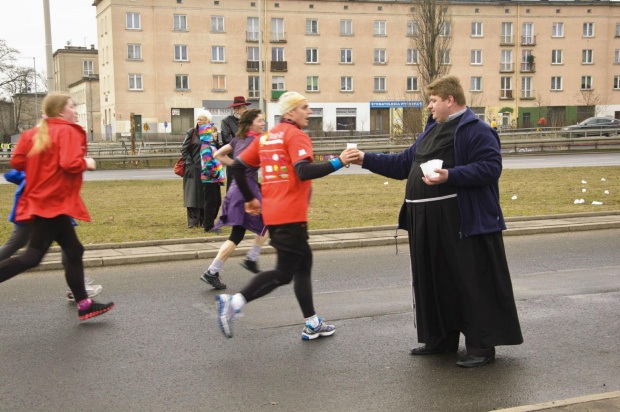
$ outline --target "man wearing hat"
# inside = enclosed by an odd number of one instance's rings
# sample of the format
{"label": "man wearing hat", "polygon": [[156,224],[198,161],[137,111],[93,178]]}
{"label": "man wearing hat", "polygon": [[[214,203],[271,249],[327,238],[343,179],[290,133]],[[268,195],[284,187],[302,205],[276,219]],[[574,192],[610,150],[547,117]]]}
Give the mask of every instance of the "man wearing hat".
{"label": "man wearing hat", "polygon": [[[246,110],[246,106],[251,105],[251,103],[246,101],[243,96],[235,96],[232,104],[226,107],[233,109],[233,113],[222,120],[221,127],[222,146],[228,144],[233,140],[237,133],[239,120],[241,116]],[[226,176],[227,178],[226,187],[227,192],[232,181],[232,176],[230,168],[226,166]],[[228,155],[232,160],[232,153]]]}

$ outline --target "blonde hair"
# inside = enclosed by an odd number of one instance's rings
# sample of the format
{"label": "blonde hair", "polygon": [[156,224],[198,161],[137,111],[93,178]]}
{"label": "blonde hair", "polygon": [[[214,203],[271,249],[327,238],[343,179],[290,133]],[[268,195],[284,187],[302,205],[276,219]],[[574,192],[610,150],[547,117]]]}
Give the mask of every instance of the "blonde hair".
{"label": "blonde hair", "polygon": [[206,110],[202,110],[198,112],[196,116],[196,120],[201,117],[205,118],[207,121],[207,123],[211,123],[212,121],[212,114],[210,111]]}
{"label": "blonde hair", "polygon": [[278,104],[279,104],[280,115],[283,116],[290,112],[294,110],[305,101],[308,99],[304,96],[299,93],[292,91],[284,93],[280,96]]}
{"label": "blonde hair", "polygon": [[64,109],[67,103],[71,98],[70,94],[58,93],[54,93],[45,97],[42,104],[44,116],[40,121],[37,133],[33,136],[33,146],[28,155],[31,156],[47,150],[51,145],[51,139],[48,132],[49,131],[48,118],[57,117]]}

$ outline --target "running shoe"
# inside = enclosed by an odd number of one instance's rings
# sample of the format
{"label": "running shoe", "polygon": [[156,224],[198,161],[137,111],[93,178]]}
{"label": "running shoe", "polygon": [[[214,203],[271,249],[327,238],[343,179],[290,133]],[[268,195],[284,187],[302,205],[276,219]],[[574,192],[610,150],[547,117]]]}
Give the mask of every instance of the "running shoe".
{"label": "running shoe", "polygon": [[92,301],[90,306],[85,309],[79,309],[78,312],[80,320],[86,320],[100,315],[110,310],[114,307],[114,302],[104,303],[100,303]]}
{"label": "running shoe", "polygon": [[319,324],[316,328],[312,328],[310,325],[306,324],[303,330],[302,335],[302,339],[307,340],[312,340],[321,337],[325,337],[332,336],[335,332],[335,326],[326,324],[323,320],[319,318]]}
{"label": "running shoe", "polygon": [[232,330],[232,323],[236,318],[238,314],[232,307],[231,300],[232,302],[232,296],[227,294],[221,294],[217,296],[218,313],[219,315],[218,319],[221,331],[228,338],[232,338],[233,335]]}
{"label": "running shoe", "polygon": [[[87,283],[86,286],[86,291],[89,298],[95,297],[96,296],[102,292],[102,286],[100,285],[95,285]],[[68,290],[67,293],[67,300],[70,302],[75,302],[75,298],[74,296],[70,290]],[[92,284],[92,280],[88,279],[89,280],[90,280]]]}
{"label": "running shoe", "polygon": [[261,273],[260,272],[256,261],[252,261],[246,258],[240,264],[242,267],[250,271],[255,274]]}
{"label": "running shoe", "polygon": [[205,282],[214,287],[215,289],[222,290],[227,288],[227,286],[221,282],[219,276],[219,272],[218,272],[214,274],[210,274],[207,269],[203,274],[200,279]]}

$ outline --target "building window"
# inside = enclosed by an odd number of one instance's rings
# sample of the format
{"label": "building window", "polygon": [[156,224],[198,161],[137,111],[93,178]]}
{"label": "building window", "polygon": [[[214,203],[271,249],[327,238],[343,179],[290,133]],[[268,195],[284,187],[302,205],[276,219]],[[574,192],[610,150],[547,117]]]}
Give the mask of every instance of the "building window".
{"label": "building window", "polygon": [[342,77],[341,78],[341,92],[348,92],[353,91],[353,78],[349,76],[344,76]]}
{"label": "building window", "polygon": [[407,78],[407,89],[405,89],[409,92],[416,92],[419,90],[418,87],[418,77],[410,76],[408,77]]}
{"label": "building window", "polygon": [[564,37],[564,24],[560,22],[554,22],[552,26],[552,37],[556,38],[560,38]]}
{"label": "building window", "polygon": [[615,37],[620,37],[620,23],[617,23],[615,27]]}
{"label": "building window", "polygon": [[504,44],[512,44],[514,43],[513,34],[513,27],[512,23],[508,22],[503,22],[502,24],[502,28],[501,43]]}
{"label": "building window", "polygon": [[259,19],[255,17],[250,17],[252,18],[247,18],[247,40],[250,41],[259,41],[259,36],[260,32],[259,27]]}
{"label": "building window", "polygon": [[226,76],[224,75],[213,75],[213,90],[216,91],[226,91]]}
{"label": "building window", "polygon": [[174,60],[177,61],[187,61],[188,59],[188,46],[186,45],[175,45],[174,48]]}
{"label": "building window", "polygon": [[512,93],[512,78],[510,77],[501,77],[500,82],[500,98],[513,98]]}
{"label": "building window", "polygon": [[483,23],[481,22],[472,22],[471,29],[471,36],[474,37],[483,37]]}
{"label": "building window", "polygon": [[501,61],[500,70],[504,72],[513,70],[512,50],[501,50]]}
{"label": "building window", "polygon": [[138,13],[126,13],[126,29],[130,29],[137,30],[141,29],[140,22],[140,14]]}
{"label": "building window", "polygon": [[319,77],[317,76],[308,76],[307,79],[307,86],[306,91],[311,92],[318,92],[319,90]]}
{"label": "building window", "polygon": [[386,77],[374,77],[374,91],[377,92],[385,92],[386,90]]}
{"label": "building window", "polygon": [[212,62],[225,62],[225,47],[223,46],[212,46]]}
{"label": "building window", "polygon": [[446,37],[452,36],[451,35],[451,22],[440,22],[439,29],[439,36]]}
{"label": "building window", "polygon": [[471,82],[470,91],[474,92],[478,92],[482,91],[482,87],[481,85],[482,81],[482,77],[481,77],[475,76],[477,77],[471,77]]}
{"label": "building window", "polygon": [[532,79],[532,77],[522,77],[522,84],[521,88],[522,92],[522,98],[533,98]]}
{"label": "building window", "polygon": [[561,50],[552,50],[552,53],[551,64],[563,64],[563,50],[559,49]]}
{"label": "building window", "polygon": [[281,62],[285,61],[285,59],[284,48],[280,47],[273,47],[272,50],[272,61],[276,61]]}
{"label": "building window", "polygon": [[377,64],[387,64],[386,49],[375,49],[374,52],[374,63]]}
{"label": "building window", "polygon": [[306,63],[312,64],[316,64],[319,63],[318,50],[317,48],[307,48],[306,51]]}
{"label": "building window", "polygon": [[127,47],[127,59],[130,60],[142,60],[141,48],[141,44],[128,44]]}
{"label": "building window", "polygon": [[415,36],[419,35],[419,27],[417,22],[409,21],[407,23],[407,36]]}
{"label": "building window", "polygon": [[582,50],[582,64],[593,64],[593,50],[589,49],[585,49],[587,50]]}
{"label": "building window", "polygon": [[440,50],[439,53],[440,64],[444,65],[448,65],[451,64],[451,51],[449,50]]}
{"label": "building window", "polygon": [[407,52],[407,64],[412,64],[416,65],[419,64],[419,51],[416,49],[408,49]]}
{"label": "building window", "polygon": [[287,90],[285,88],[285,80],[284,76],[273,76],[272,79],[272,90],[281,91]]}
{"label": "building window", "polygon": [[620,50],[615,50],[614,53],[614,64],[620,64]]}
{"label": "building window", "polygon": [[309,35],[318,35],[318,20],[316,19],[306,19],[306,34]]}
{"label": "building window", "polygon": [[142,75],[140,74],[130,74],[128,75],[129,83],[129,90],[143,90],[142,79]]}
{"label": "building window", "polygon": [[176,31],[187,31],[187,16],[185,15],[180,15],[177,14],[173,15],[173,30]]}
{"label": "building window", "polygon": [[613,89],[616,90],[620,90],[620,76],[614,76],[614,84]]}
{"label": "building window", "polygon": [[248,79],[249,80],[248,85],[249,83],[248,90],[248,97],[251,98],[259,98],[260,96],[260,77],[258,76],[249,76]]}
{"label": "building window", "polygon": [[222,16],[212,16],[211,19],[211,32],[222,33],[225,31],[224,24],[224,17]]}
{"label": "building window", "polygon": [[582,76],[581,79],[581,90],[592,90],[592,76]]}
{"label": "building window", "polygon": [[284,28],[284,19],[282,18],[272,18],[271,21],[271,29],[272,33],[271,40],[274,41],[284,41],[285,39]]}
{"label": "building window", "polygon": [[247,49],[248,53],[248,57],[247,60],[250,61],[259,61],[259,48],[257,47],[248,47]]}
{"label": "building window", "polygon": [[374,21],[374,35],[377,36],[386,36],[386,21]]}
{"label": "building window", "polygon": [[340,63],[348,64],[352,64],[352,49],[341,49],[340,52]]}
{"label": "building window", "polygon": [[83,75],[86,76],[92,76],[94,73],[94,62],[90,60],[87,60],[83,61]]}
{"label": "building window", "polygon": [[551,90],[554,91],[561,91],[562,89],[562,77],[560,76],[555,76],[551,77]]}
{"label": "building window", "polygon": [[189,90],[189,76],[187,75],[175,75],[175,81],[176,89],[177,91],[182,90],[187,91],[185,90]]}
{"label": "building window", "polygon": [[352,36],[353,34],[353,24],[352,20],[340,20],[340,35],[343,36]]}
{"label": "building window", "polygon": [[583,23],[583,37],[594,37],[594,23]]}
{"label": "building window", "polygon": [[481,65],[482,63],[482,50],[471,50],[471,64],[474,65]]}
{"label": "building window", "polygon": [[532,23],[523,23],[522,28],[522,40],[521,44],[524,45],[535,45],[534,24]]}
{"label": "building window", "polygon": [[356,129],[356,108],[336,108],[336,130],[348,131],[352,131]]}

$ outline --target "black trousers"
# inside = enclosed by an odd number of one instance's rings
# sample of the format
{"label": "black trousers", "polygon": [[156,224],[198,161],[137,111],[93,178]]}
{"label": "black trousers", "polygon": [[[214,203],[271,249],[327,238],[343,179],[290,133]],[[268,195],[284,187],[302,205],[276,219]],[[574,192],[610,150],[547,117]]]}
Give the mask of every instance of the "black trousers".
{"label": "black trousers", "polygon": [[204,218],[203,225],[206,231],[212,229],[220,209],[222,202],[220,183],[203,183],[204,211]]}
{"label": "black trousers", "polygon": [[0,264],[0,283],[5,281],[25,271],[38,265],[48,250],[54,240],[61,246],[64,256],[65,278],[77,302],[87,298],[84,281],[83,256],[84,248],[78,239],[70,217],[65,215],[61,215],[53,218],[46,218],[36,217],[31,224],[30,244],[24,253],[15,257],[3,260]]}
{"label": "black trousers", "polygon": [[277,251],[277,262],[276,269],[257,274],[240,292],[248,302],[259,298],[269,293],[278,287],[287,284],[294,280],[294,292],[305,319],[316,314],[313,304],[312,286],[311,282],[312,252],[307,240],[306,222],[288,224],[268,227],[271,239],[271,244]]}

